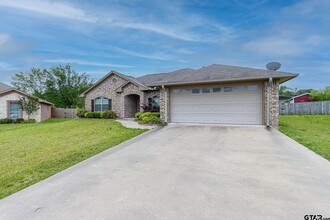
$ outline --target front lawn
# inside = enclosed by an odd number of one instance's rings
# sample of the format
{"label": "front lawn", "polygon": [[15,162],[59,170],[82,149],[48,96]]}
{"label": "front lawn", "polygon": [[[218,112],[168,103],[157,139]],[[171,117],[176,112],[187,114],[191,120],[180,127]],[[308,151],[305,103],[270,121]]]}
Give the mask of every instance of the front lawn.
{"label": "front lawn", "polygon": [[288,136],[315,152],[327,159],[330,160],[330,115],[281,115],[279,121],[280,123],[279,130]]}
{"label": "front lawn", "polygon": [[126,128],[113,120],[109,120],[99,119],[95,120],[51,119],[38,124],[14,124],[0,125],[0,199],[24,188],[63,170],[77,163],[140,134],[146,131],[141,129],[132,129]]}

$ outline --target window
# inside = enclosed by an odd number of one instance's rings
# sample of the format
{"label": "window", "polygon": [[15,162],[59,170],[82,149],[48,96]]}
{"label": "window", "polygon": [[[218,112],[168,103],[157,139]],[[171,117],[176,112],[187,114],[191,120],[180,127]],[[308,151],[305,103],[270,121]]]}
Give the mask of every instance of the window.
{"label": "window", "polygon": [[21,118],[21,114],[20,105],[18,102],[10,102],[9,107],[9,118],[14,119]]}
{"label": "window", "polygon": [[210,89],[208,88],[203,88],[202,91],[202,93],[210,93]]}
{"label": "window", "polygon": [[148,99],[149,112],[150,111],[155,112],[159,112],[160,110],[160,97],[161,96],[158,95],[154,96]]}
{"label": "window", "polygon": [[245,90],[245,86],[236,86],[235,85],[234,90],[240,92]]}
{"label": "window", "polygon": [[192,93],[195,94],[200,93],[200,89],[194,88],[193,90],[192,88]]}
{"label": "window", "polygon": [[190,93],[190,89],[183,89],[182,92],[184,94],[189,94]]}
{"label": "window", "polygon": [[257,85],[248,85],[248,91],[257,91],[258,88]]}
{"label": "window", "polygon": [[111,109],[111,98],[110,100],[106,98],[102,97],[98,98],[97,97],[94,101],[94,111],[97,112],[101,112]]}
{"label": "window", "polygon": [[213,89],[213,93],[220,93],[221,92],[221,88],[220,87],[216,87],[214,88]]}
{"label": "window", "polygon": [[232,92],[233,88],[231,87],[224,87],[224,92]]}
{"label": "window", "polygon": [[179,89],[173,89],[173,94],[177,94],[181,93],[181,90]]}

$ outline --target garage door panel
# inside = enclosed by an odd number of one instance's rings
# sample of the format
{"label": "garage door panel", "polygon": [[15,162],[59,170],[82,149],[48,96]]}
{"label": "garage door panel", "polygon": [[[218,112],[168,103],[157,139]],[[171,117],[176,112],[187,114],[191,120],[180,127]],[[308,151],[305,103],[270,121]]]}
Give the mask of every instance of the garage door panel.
{"label": "garage door panel", "polygon": [[[202,123],[213,123],[236,124],[262,124],[262,110],[261,85],[257,84],[257,90],[248,92],[246,84],[243,91],[223,92],[223,87],[220,93],[196,93],[198,94],[188,93],[186,89],[184,94],[179,92],[184,90],[181,88],[176,88],[176,93],[171,90],[170,100],[171,104],[170,112],[171,122]],[[200,92],[204,87],[200,87]],[[192,87],[188,88],[190,92]]]}
{"label": "garage door panel", "polygon": [[244,106],[230,106],[222,104],[215,105],[211,106],[207,105],[201,105],[197,107],[195,105],[185,104],[187,105],[180,104],[182,105],[177,105],[171,109],[176,113],[195,112],[197,113],[202,112],[213,112],[217,113],[230,112],[236,112],[234,111],[241,112],[243,111],[248,112],[254,112],[258,111],[259,106],[256,106],[257,102],[256,104],[248,104]]}

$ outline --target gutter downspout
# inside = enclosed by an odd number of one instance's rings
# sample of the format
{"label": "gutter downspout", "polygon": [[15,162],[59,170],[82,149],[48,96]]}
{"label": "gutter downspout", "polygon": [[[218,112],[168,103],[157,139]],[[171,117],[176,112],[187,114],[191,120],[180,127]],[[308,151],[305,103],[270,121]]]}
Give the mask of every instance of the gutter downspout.
{"label": "gutter downspout", "polygon": [[[168,123],[168,108],[167,110],[168,106],[168,102],[167,104],[168,99],[168,95],[166,91],[165,96],[165,100],[164,104],[165,102],[164,111],[165,115],[164,120],[165,118],[165,123]],[[166,90],[165,86],[163,85],[162,84],[162,89]]]}
{"label": "gutter downspout", "polygon": [[273,78],[269,78],[269,80],[267,88],[267,106],[266,121],[266,126],[269,127],[270,127],[270,87],[273,80],[271,79]]}

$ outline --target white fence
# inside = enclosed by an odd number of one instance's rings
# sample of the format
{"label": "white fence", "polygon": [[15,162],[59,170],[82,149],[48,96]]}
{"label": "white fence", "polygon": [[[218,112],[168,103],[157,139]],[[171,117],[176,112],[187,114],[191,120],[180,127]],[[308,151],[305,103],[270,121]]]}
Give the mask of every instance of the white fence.
{"label": "white fence", "polygon": [[77,118],[76,114],[76,110],[75,109],[63,108],[52,108],[52,118]]}
{"label": "white fence", "polygon": [[315,102],[311,102],[295,103],[291,103],[285,104],[280,106],[280,114],[285,115],[298,115],[302,114],[306,115],[323,114],[330,114],[330,101],[319,101]]}

